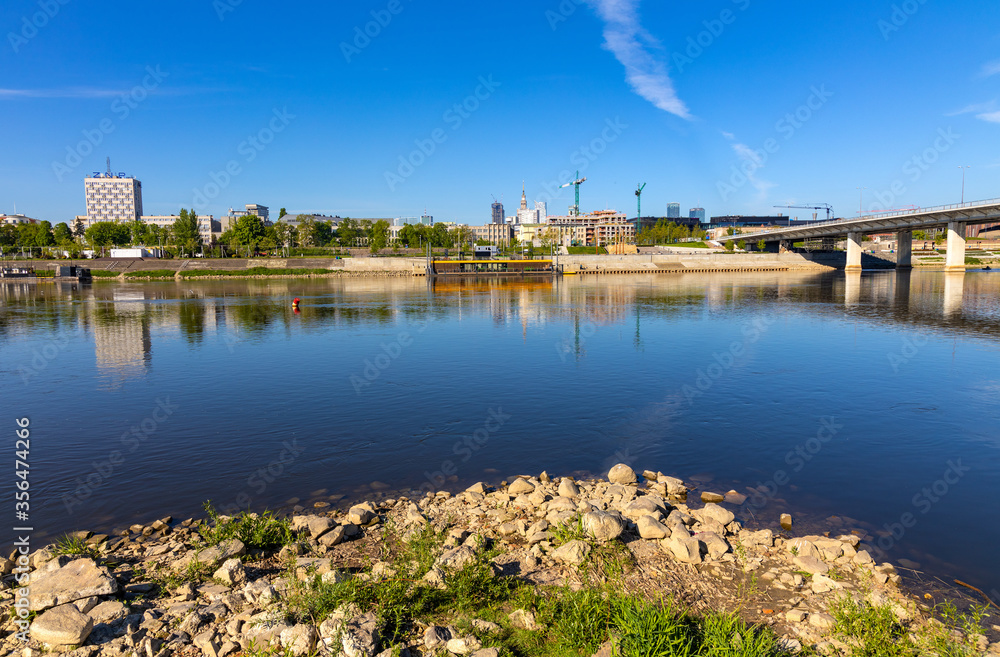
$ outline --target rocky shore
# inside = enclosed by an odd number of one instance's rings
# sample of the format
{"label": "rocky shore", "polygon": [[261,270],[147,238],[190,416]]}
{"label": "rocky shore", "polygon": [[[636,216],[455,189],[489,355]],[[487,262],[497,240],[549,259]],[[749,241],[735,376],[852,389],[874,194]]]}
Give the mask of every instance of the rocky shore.
{"label": "rocky shore", "polygon": [[[890,563],[877,564],[855,534],[802,536],[743,528],[721,494],[706,493],[688,501],[688,487],[680,479],[617,465],[600,481],[525,475],[494,489],[481,482],[456,495],[447,492],[358,503],[345,510],[301,509],[285,520],[266,514],[176,521],[170,517],[111,536],[79,532],[29,555],[30,584],[16,581],[17,554],[0,561],[3,576],[2,654],[37,655],[49,651],[76,657],[198,655],[213,657],[281,655],[475,655],[547,654],[556,645],[566,654],[628,654],[633,635],[623,628],[627,599],[678,611],[673,617],[703,619],[698,640],[709,646],[715,626],[724,621],[731,652],[700,651],[682,654],[865,654],[868,638],[848,628],[850,614],[869,610],[922,652],[892,654],[942,654],[927,646],[954,645],[953,655],[1000,655],[1000,615],[995,607],[980,610],[975,625],[952,623],[933,606],[944,601],[911,597],[900,588],[901,578]],[[580,601],[590,601],[592,612],[571,616]]]}

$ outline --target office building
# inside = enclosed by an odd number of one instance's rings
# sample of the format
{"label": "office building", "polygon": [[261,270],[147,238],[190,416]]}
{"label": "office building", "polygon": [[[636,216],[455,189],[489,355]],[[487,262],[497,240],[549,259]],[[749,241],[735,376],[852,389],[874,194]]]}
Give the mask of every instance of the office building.
{"label": "office building", "polygon": [[[213,215],[197,216],[199,235],[203,244],[207,246],[214,244],[223,231],[222,222],[215,219]],[[170,229],[178,218],[176,215],[160,215],[156,216],[152,215],[148,216],[144,216],[140,217],[142,222],[162,228]],[[150,246],[156,246],[152,244]]]}
{"label": "office building", "polygon": [[667,206],[667,218],[670,219],[681,218],[681,205],[678,203],[669,203]]}
{"label": "office building", "polygon": [[697,219],[701,223],[705,223],[706,219],[706,213],[704,208],[697,207],[699,208],[692,208],[689,213],[689,219]]}
{"label": "office building", "polygon": [[7,224],[15,225],[24,224],[36,224],[40,223],[39,220],[27,217],[21,214],[0,214],[0,225]]}
{"label": "office building", "polygon": [[473,240],[477,241],[484,240],[496,245],[500,245],[508,243],[514,238],[514,227],[505,223],[497,224],[492,223],[484,226],[469,226],[473,236]]}
{"label": "office building", "polygon": [[491,207],[492,214],[491,219],[491,224],[505,224],[505,219],[504,208],[502,202],[494,202]]}
{"label": "office building", "polygon": [[547,223],[547,203],[543,201],[535,201],[536,222],[542,224]]}
{"label": "office building", "polygon": [[139,219],[143,214],[141,182],[137,178],[129,177],[124,173],[112,174],[109,169],[107,174],[95,173],[90,177],[85,178],[85,192],[87,216],[86,222],[88,226],[96,222],[114,221],[119,222],[131,222]]}

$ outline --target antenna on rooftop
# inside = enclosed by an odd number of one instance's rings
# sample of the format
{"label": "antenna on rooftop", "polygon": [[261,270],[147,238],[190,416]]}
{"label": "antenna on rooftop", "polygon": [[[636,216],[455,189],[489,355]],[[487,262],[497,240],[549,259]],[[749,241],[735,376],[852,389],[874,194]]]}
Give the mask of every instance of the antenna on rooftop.
{"label": "antenna on rooftop", "polygon": [[108,155],[107,160],[107,177],[112,177],[112,172],[110,158]]}

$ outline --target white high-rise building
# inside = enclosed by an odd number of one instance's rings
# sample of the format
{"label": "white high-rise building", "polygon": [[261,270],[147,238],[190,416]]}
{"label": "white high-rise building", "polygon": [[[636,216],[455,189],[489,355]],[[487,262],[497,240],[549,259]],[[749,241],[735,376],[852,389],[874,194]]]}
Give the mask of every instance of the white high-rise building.
{"label": "white high-rise building", "polygon": [[543,201],[536,201],[535,203],[536,223],[547,223],[547,203]]}
{"label": "white high-rise building", "polygon": [[95,173],[94,176],[85,178],[85,191],[88,225],[103,221],[130,222],[139,220],[143,213],[141,181],[121,173],[116,175],[109,173],[105,174]]}

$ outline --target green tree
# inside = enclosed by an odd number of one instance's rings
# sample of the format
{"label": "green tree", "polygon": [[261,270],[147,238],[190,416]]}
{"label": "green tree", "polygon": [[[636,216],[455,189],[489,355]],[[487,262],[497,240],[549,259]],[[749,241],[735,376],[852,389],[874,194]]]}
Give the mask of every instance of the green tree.
{"label": "green tree", "polygon": [[737,245],[740,249],[745,251],[747,245],[746,240],[738,240]]}
{"label": "green tree", "polygon": [[69,244],[73,242],[73,234],[67,223],[63,222],[56,225],[53,230],[53,234],[56,244],[61,246]]}
{"label": "green tree", "polygon": [[390,228],[388,221],[380,220],[373,224],[370,239],[370,249],[372,254],[376,254],[382,249],[386,247],[388,243]]}
{"label": "green tree", "polygon": [[182,253],[192,253],[202,242],[199,230],[197,215],[193,209],[189,211],[181,209],[180,214],[173,224],[171,230],[175,243],[180,249]]}
{"label": "green tree", "polygon": [[252,251],[263,241],[266,235],[263,223],[259,216],[250,214],[239,218],[232,229],[232,236],[229,243],[238,246],[242,246],[246,247]]}
{"label": "green tree", "polygon": [[85,234],[86,239],[93,247],[100,247],[126,245],[130,243],[130,232],[127,225],[116,222],[96,222],[86,229]]}
{"label": "green tree", "polygon": [[758,251],[763,252],[766,250],[766,245],[765,241],[762,239],[757,241],[757,247]]}
{"label": "green tree", "polygon": [[279,211],[279,220],[288,214],[286,208],[282,207]]}
{"label": "green tree", "polygon": [[287,223],[282,222],[277,224],[273,227],[278,247],[293,247],[293,237],[294,229]]}
{"label": "green tree", "polygon": [[18,232],[16,226],[12,224],[3,224],[0,228],[0,247],[14,247],[18,242]]}
{"label": "green tree", "polygon": [[36,226],[35,239],[35,245],[41,247],[48,247],[56,245],[51,223],[48,221],[42,221]]}
{"label": "green tree", "polygon": [[724,246],[725,250],[729,252],[733,252],[735,247],[734,241],[730,240],[726,240],[728,241],[724,242]]}
{"label": "green tree", "polygon": [[429,239],[431,242],[432,246],[442,248],[450,248],[452,245],[452,236],[449,231],[447,225],[441,222],[437,222],[429,231]]}
{"label": "green tree", "polygon": [[85,228],[83,220],[79,218],[75,218],[73,226],[73,233],[75,238],[79,240],[84,238],[85,234]]}
{"label": "green tree", "polygon": [[337,233],[338,241],[341,247],[348,248],[354,245],[356,240],[360,235],[360,230],[358,224],[354,219],[346,218],[341,221],[338,227]]}

